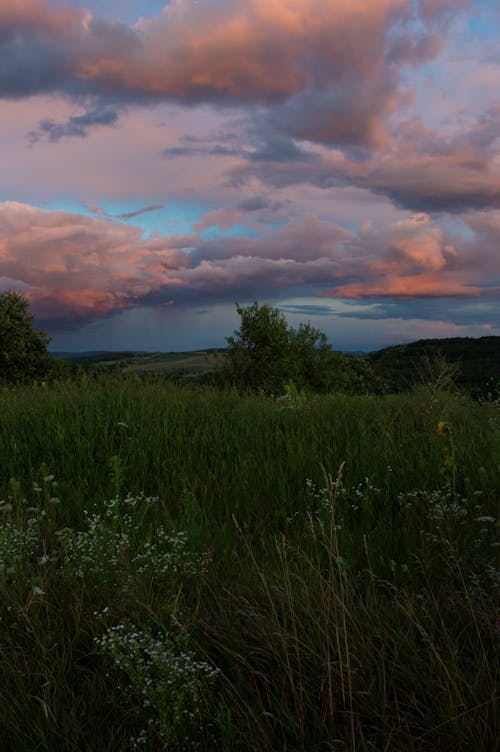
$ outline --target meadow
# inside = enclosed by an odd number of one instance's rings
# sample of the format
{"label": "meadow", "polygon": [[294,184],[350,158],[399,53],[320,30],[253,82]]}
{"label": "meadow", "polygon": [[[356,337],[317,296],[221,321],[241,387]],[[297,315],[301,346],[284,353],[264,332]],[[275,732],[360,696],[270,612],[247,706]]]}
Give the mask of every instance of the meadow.
{"label": "meadow", "polygon": [[276,398],[127,377],[83,376],[68,382],[0,390],[0,748],[14,752],[141,750],[377,751],[492,751],[498,737],[496,714],[499,635],[498,514],[500,491],[500,407],[422,386],[406,394],[377,396],[291,395]]}

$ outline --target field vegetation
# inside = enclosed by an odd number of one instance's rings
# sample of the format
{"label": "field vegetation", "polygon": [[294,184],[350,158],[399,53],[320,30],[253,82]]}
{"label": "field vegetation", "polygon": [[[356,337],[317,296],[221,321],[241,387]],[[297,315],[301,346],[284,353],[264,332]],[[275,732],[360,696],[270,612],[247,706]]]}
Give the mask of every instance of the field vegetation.
{"label": "field vegetation", "polygon": [[385,393],[369,369],[332,352],[323,334],[306,324],[293,331],[279,312],[256,304],[239,310],[243,325],[233,336],[217,379],[166,379],[164,375],[105,366],[85,371],[48,366],[45,334],[36,331],[21,296],[9,292],[1,299],[0,332],[4,346],[0,408],[0,749],[15,752],[142,750],[301,751],[491,752],[499,738],[496,718],[499,618],[498,521],[500,478],[500,412],[495,399],[476,400],[456,390],[448,361],[429,361],[427,382],[399,394]]}
{"label": "field vegetation", "polygon": [[9,750],[269,750],[492,750],[497,738],[495,711],[498,624],[497,522],[500,481],[500,418],[497,406],[421,387],[408,394],[377,396],[291,394],[280,397],[229,390],[184,387],[168,382],[110,375],[36,386],[7,388],[0,392],[0,672],[0,746]]}

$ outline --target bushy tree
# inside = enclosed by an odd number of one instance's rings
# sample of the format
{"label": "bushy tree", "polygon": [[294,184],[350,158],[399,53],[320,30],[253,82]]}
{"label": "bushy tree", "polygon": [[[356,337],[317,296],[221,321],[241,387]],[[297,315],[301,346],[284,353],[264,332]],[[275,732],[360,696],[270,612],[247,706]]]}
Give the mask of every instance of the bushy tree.
{"label": "bushy tree", "polygon": [[351,395],[370,394],[379,395],[385,393],[387,389],[383,379],[376,373],[367,357],[339,352],[335,352],[331,354],[331,359],[328,370],[325,376],[325,387],[327,391]]}
{"label": "bushy tree", "polygon": [[18,292],[11,290],[0,294],[0,381],[11,383],[26,381],[45,377],[49,371],[51,359],[46,350],[50,339],[46,333],[35,328],[33,316],[29,313],[29,304],[26,298]]}
{"label": "bushy tree", "polygon": [[228,359],[229,376],[233,382],[251,389],[264,389],[271,392],[277,392],[283,389],[284,383],[291,378],[291,359],[290,332],[284,315],[279,310],[266,305],[260,306],[257,302],[245,307],[237,304],[236,309],[241,321],[239,330],[235,330],[234,335],[226,338],[229,346]]}
{"label": "bushy tree", "polygon": [[290,337],[292,356],[292,375],[294,383],[301,388],[305,387],[318,391],[323,391],[327,385],[328,375],[332,361],[332,351],[325,334],[314,327],[309,323],[300,323],[298,330],[290,329]]}
{"label": "bushy tree", "polygon": [[256,303],[246,306],[235,305],[241,320],[240,328],[234,332],[234,336],[226,338],[229,346],[228,355],[228,364],[229,376],[232,382],[251,389],[262,389],[270,393],[277,393],[284,390],[286,384],[292,381],[299,388],[320,388],[321,383],[331,355],[331,349],[325,334],[314,328],[309,324],[300,324],[298,330],[289,327],[284,314],[275,308]]}

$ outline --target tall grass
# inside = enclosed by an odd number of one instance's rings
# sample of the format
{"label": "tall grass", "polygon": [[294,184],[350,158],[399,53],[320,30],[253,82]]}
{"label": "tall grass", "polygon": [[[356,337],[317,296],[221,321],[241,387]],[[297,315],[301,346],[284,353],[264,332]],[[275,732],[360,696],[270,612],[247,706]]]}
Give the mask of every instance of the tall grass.
{"label": "tall grass", "polygon": [[321,465],[332,471],[345,461],[345,482],[354,486],[366,476],[381,487],[383,502],[392,497],[393,490],[431,489],[443,483],[443,441],[435,434],[438,420],[452,424],[462,483],[484,492],[498,480],[498,435],[492,429],[487,409],[443,395],[439,400],[429,401],[426,394],[379,397],[323,397],[293,404],[229,392],[191,391],[160,382],[83,380],[46,389],[31,389],[0,392],[0,487],[4,492],[11,477],[23,482],[35,480],[40,471],[56,474],[66,509],[78,518],[89,501],[108,498],[118,491],[144,492],[161,496],[174,516],[187,491],[194,495],[209,520],[219,524],[236,513],[266,527],[272,517],[283,518],[305,503],[305,477],[321,482]]}
{"label": "tall grass", "polygon": [[498,592],[496,525],[500,483],[500,423],[498,408],[423,389],[408,395],[377,397],[268,398],[123,379],[85,380],[0,393],[0,748],[14,751],[166,749],[249,750],[491,750],[495,743],[496,666],[499,624],[494,605]]}

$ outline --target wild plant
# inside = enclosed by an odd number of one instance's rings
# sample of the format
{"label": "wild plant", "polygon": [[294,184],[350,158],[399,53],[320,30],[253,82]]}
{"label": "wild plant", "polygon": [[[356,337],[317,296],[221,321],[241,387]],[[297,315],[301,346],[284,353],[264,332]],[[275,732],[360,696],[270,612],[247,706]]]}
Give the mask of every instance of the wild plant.
{"label": "wild plant", "polygon": [[154,635],[131,624],[118,623],[105,630],[95,641],[102,654],[109,657],[108,671],[113,672],[116,688],[130,706],[135,717],[138,730],[130,740],[133,749],[143,748],[173,750],[191,750],[200,749],[210,733],[211,726],[207,696],[219,672],[213,665],[196,657],[190,649],[187,636],[177,629],[177,634],[158,633]]}
{"label": "wild plant", "polygon": [[176,582],[178,577],[199,575],[204,567],[203,557],[190,551],[188,535],[185,531],[170,532],[162,524],[154,525],[147,521],[150,513],[159,503],[158,498],[142,494],[134,496],[128,493],[123,499],[116,497],[104,503],[102,511],[84,512],[84,530],[64,529],[60,531],[59,538],[62,545],[65,564],[65,576],[80,580],[82,588],[98,590],[118,587],[124,592],[130,592],[139,582],[141,587]]}

